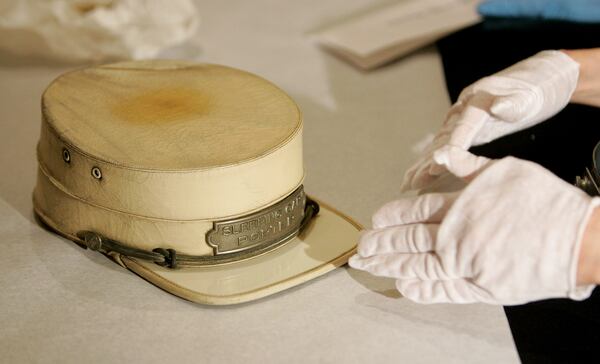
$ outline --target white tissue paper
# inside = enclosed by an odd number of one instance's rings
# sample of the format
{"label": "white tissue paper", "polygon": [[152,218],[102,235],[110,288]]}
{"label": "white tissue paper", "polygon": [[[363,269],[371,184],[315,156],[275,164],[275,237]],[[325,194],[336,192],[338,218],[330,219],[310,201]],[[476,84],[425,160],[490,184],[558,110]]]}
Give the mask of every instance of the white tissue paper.
{"label": "white tissue paper", "polygon": [[0,50],[20,56],[27,56],[53,58],[68,61],[97,61],[111,59],[139,59],[155,57],[161,51],[190,39],[196,32],[199,21],[199,15],[191,0],[86,0],[0,0]]}

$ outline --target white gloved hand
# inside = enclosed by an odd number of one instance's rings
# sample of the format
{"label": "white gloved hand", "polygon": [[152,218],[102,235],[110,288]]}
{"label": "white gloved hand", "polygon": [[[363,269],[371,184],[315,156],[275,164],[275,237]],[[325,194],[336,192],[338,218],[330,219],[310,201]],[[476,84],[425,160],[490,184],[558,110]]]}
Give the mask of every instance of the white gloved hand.
{"label": "white gloved hand", "polygon": [[579,64],[561,51],[543,51],[508,68],[493,75],[481,79],[463,90],[456,103],[452,106],[440,131],[418,161],[405,174],[401,190],[420,189],[430,184],[444,172],[445,168],[434,161],[433,155],[440,147],[455,146],[467,151],[472,146],[486,143],[503,136],[532,126],[553,116],[566,106],[577,85],[579,70]]}
{"label": "white gloved hand", "polygon": [[[509,157],[495,161],[475,156],[481,168],[463,190],[452,193],[432,193],[391,202],[383,206],[373,217],[373,229],[362,234],[357,254],[349,259],[350,266],[376,275],[397,278],[396,288],[406,297],[419,303],[470,303],[477,302],[510,305],[548,298],[563,297],[579,300],[589,297],[594,286],[576,287],[577,267],[582,236],[593,208],[600,205],[600,199],[590,197],[582,191],[564,182],[538,164]],[[467,152],[455,149],[449,161],[460,161]],[[452,171],[453,167],[450,163],[447,168]]]}

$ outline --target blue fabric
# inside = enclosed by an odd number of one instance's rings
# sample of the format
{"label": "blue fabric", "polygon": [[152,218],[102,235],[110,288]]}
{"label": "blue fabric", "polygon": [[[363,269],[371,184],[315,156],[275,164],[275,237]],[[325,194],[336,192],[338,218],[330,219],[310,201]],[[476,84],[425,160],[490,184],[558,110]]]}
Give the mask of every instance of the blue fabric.
{"label": "blue fabric", "polygon": [[478,10],[483,16],[511,17],[538,18],[590,23],[600,22],[600,0],[485,0],[479,5]]}

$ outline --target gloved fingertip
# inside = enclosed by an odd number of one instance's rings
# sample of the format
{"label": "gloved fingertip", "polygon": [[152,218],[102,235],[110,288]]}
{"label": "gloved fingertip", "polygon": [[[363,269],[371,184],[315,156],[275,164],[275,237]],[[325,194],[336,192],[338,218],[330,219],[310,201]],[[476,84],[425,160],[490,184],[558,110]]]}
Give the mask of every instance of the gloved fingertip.
{"label": "gloved fingertip", "polygon": [[355,254],[348,259],[348,265],[353,268],[357,269],[361,269],[362,265],[361,258],[358,254]]}
{"label": "gloved fingertip", "polygon": [[466,154],[470,154],[466,150],[452,145],[448,145],[439,149],[434,152],[432,158],[437,165],[445,167],[445,169],[453,173],[453,167],[457,162],[466,158]]}
{"label": "gloved fingertip", "polygon": [[438,163],[434,158],[434,163],[432,163],[430,167],[428,172],[430,176],[438,177],[446,171],[447,171],[446,164],[447,163]]}
{"label": "gloved fingertip", "polygon": [[512,106],[510,102],[504,98],[499,98],[493,102],[490,108],[490,111],[495,115],[502,115],[507,112],[506,111],[511,109]]}
{"label": "gloved fingertip", "polygon": [[449,163],[448,147],[444,147],[434,152],[433,157],[434,162],[438,165],[448,167]]}
{"label": "gloved fingertip", "polygon": [[470,152],[454,146],[448,146],[434,152],[433,159],[441,165],[445,166],[448,171],[457,177],[462,178],[468,177],[479,170],[490,162],[490,159],[471,154]]}

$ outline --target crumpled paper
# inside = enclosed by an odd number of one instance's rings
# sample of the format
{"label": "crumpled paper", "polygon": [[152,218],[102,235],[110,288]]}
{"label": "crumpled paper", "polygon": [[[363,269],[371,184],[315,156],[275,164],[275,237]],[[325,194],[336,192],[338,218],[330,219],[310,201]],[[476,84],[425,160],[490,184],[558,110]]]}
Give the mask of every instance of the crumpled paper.
{"label": "crumpled paper", "polygon": [[0,0],[0,50],[20,56],[29,56],[59,59],[65,61],[98,61],[110,59],[141,59],[154,57],[163,50],[189,40],[196,32],[199,22],[199,15],[191,0],[86,0]]}

